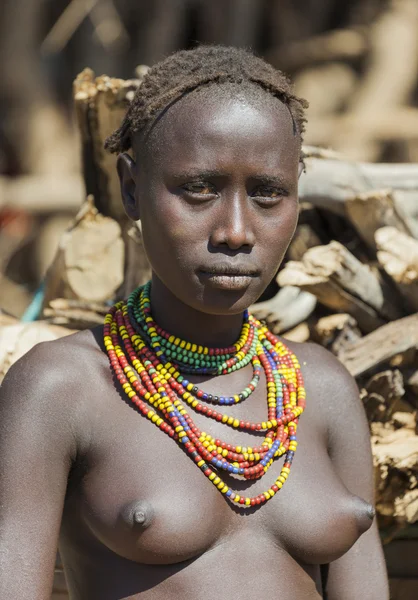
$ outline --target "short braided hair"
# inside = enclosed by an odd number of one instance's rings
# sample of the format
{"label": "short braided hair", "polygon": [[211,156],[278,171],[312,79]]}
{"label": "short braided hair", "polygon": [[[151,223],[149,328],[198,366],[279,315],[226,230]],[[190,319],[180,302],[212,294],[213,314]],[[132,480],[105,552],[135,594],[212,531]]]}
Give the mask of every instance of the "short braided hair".
{"label": "short braided hair", "polygon": [[307,101],[296,96],[288,79],[284,74],[262,59],[247,51],[237,47],[209,46],[204,45],[194,49],[177,51],[150,69],[145,76],[130,105],[120,127],[105,140],[105,148],[112,153],[118,153],[129,150],[132,146],[133,135],[138,132],[143,132],[153,123],[160,113],[187,93],[204,86],[223,83],[250,84],[258,86],[287,105],[291,114],[296,130],[302,140],[306,120],[304,111],[308,106]]}

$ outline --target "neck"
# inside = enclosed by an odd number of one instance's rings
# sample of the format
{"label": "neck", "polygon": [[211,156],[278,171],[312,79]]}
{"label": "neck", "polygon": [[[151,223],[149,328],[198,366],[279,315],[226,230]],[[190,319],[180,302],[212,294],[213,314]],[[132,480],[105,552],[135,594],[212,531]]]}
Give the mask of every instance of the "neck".
{"label": "neck", "polygon": [[203,313],[185,304],[175,296],[170,291],[154,273],[153,273],[151,291],[151,310],[156,323],[166,331],[189,342],[210,347],[227,347],[236,342],[240,335],[243,322],[243,314],[229,315],[216,315]]}

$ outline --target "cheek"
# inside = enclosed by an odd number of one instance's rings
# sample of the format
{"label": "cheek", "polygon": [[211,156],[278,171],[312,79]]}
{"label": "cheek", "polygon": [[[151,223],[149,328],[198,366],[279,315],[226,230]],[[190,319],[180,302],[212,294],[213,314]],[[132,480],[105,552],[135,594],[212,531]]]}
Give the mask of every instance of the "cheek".
{"label": "cheek", "polygon": [[[151,263],[163,260],[171,264],[178,262],[184,263],[184,259],[191,255],[191,247],[193,243],[193,234],[196,238],[196,224],[191,220],[178,197],[169,195],[169,197],[160,194],[156,199],[150,198],[149,203],[143,212],[141,211],[144,246]],[[197,235],[202,240],[203,231]]]}
{"label": "cheek", "polygon": [[273,259],[282,259],[284,254],[288,247],[292,239],[295,232],[298,220],[299,210],[299,206],[297,201],[291,201],[285,204],[275,217],[266,221],[260,231],[260,235],[266,254],[271,255]]}

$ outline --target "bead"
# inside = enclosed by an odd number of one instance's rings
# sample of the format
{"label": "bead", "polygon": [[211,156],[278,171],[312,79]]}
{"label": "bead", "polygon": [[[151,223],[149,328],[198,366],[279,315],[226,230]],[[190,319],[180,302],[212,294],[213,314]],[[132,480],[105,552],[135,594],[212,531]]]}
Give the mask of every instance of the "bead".
{"label": "bead", "polygon": [[[112,370],[126,394],[142,414],[183,447],[204,474],[228,500],[244,507],[261,505],[271,499],[279,490],[287,479],[297,446],[296,433],[298,420],[306,405],[306,394],[298,360],[268,329],[245,311],[241,335],[233,346],[226,348],[209,348],[186,341],[166,332],[153,321],[151,310],[149,283],[134,291],[125,302],[119,302],[111,308],[104,321],[104,344]],[[266,431],[264,440],[259,446],[244,448],[226,443],[198,430],[182,401],[194,410],[228,426],[244,431]],[[250,364],[253,370],[252,379],[242,392],[228,396],[209,395],[183,376],[187,374],[207,375],[231,373]],[[241,420],[208,407],[198,401],[225,406],[245,401],[257,388],[263,370],[267,383],[267,419],[257,423]],[[267,491],[252,498],[240,496],[231,491],[219,475],[223,470],[248,479],[257,479],[267,473],[274,460],[283,455],[285,459],[280,475]]]}

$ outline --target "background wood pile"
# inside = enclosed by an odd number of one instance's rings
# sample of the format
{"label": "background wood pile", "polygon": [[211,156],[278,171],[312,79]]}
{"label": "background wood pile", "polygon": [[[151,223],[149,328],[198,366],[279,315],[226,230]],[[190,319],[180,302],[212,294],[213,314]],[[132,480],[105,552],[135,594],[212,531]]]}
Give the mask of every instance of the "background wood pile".
{"label": "background wood pile", "polygon": [[[312,340],[331,350],[357,379],[370,424],[373,445],[378,519],[384,540],[388,541],[401,529],[418,521],[418,437],[417,433],[418,375],[418,164],[377,164],[348,162],[330,151],[305,147],[306,172],[300,182],[300,220],[295,237],[275,281],[252,311],[276,332],[296,341]],[[42,294],[41,320],[32,324],[20,322],[5,315],[0,319],[0,376],[4,375],[10,365],[37,341],[49,339],[101,323],[108,303],[122,297],[149,277],[149,268],[143,251],[140,227],[129,222],[121,210],[114,157],[103,153],[103,140],[118,123],[141,79],[126,81],[104,77],[95,78],[91,70],[84,70],[76,80],[74,90],[77,118],[82,139],[84,180],[88,197],[60,240],[58,251],[46,275]]]}

